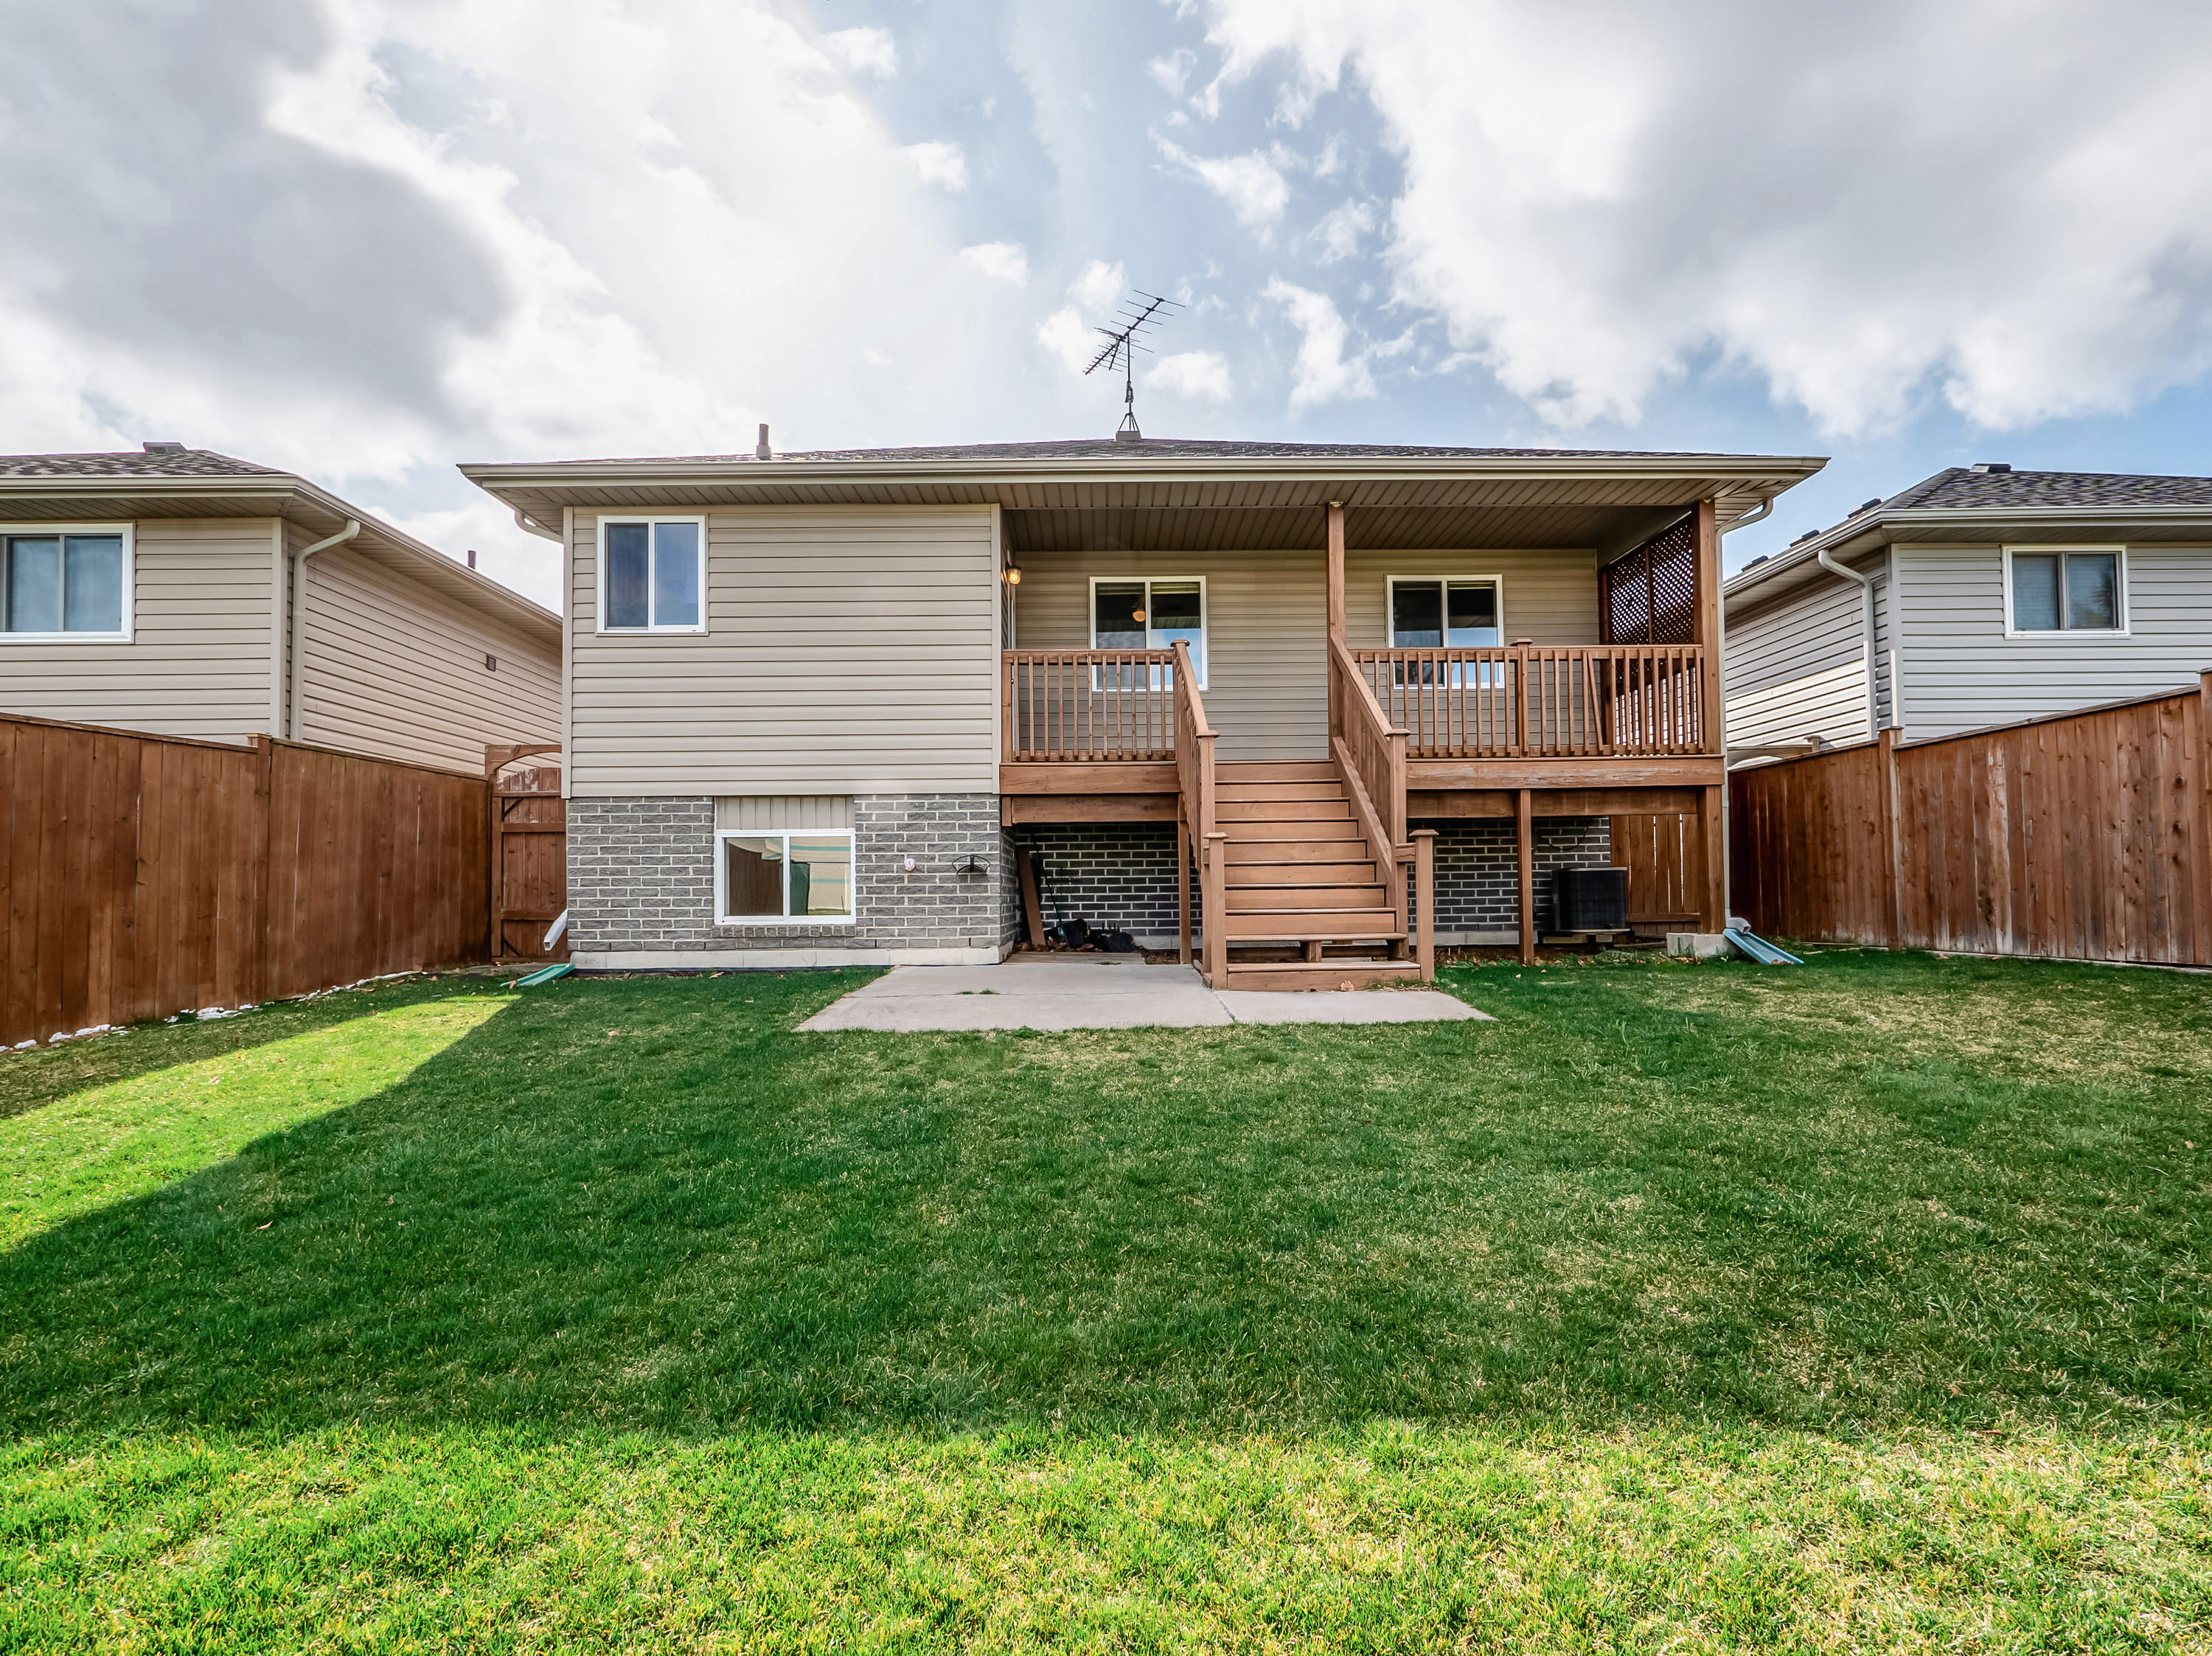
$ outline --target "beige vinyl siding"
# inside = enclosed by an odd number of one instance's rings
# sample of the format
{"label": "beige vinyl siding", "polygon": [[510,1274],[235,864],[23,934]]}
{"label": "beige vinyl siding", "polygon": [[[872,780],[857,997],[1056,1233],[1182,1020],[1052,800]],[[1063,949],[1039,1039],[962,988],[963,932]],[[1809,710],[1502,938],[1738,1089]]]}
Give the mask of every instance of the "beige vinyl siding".
{"label": "beige vinyl siding", "polygon": [[754,832],[793,832],[804,830],[848,830],[851,827],[851,801],[845,796],[753,796],[716,798],[714,823],[718,830]]}
{"label": "beige vinyl siding", "polygon": [[[305,563],[306,609],[300,664],[299,741],[377,756],[475,773],[481,770],[488,743],[557,742],[560,731],[558,654],[555,642],[465,607],[342,544],[317,554]],[[495,671],[484,668],[487,653],[497,659]],[[294,546],[311,542],[295,530]]]}
{"label": "beige vinyl siding", "polygon": [[272,731],[275,519],[139,521],[133,535],[132,640],[126,643],[14,643],[0,634],[0,711],[177,737],[234,742]]}
{"label": "beige vinyl siding", "polygon": [[[1316,551],[1031,553],[1024,555],[1018,600],[1018,642],[1024,648],[1085,647],[1090,643],[1090,582],[1092,578],[1203,576],[1206,581],[1208,671],[1204,700],[1223,760],[1311,760],[1325,757],[1326,558]],[[1599,628],[1594,552],[1428,550],[1370,552],[1353,549],[1346,555],[1346,636],[1355,648],[1388,646],[1387,585],[1389,576],[1495,575],[1501,580],[1504,634],[1547,644],[1595,642]]]}
{"label": "beige vinyl siding", "polygon": [[1815,734],[1832,742],[1863,740],[1868,733],[1863,599],[1859,586],[1840,577],[1830,576],[1791,591],[1783,602],[1752,616],[1729,617],[1723,657],[1727,742],[1731,747],[1798,742]]}
{"label": "beige vinyl siding", "polygon": [[708,509],[705,633],[598,633],[597,514],[577,510],[571,519],[570,792],[586,797],[996,792],[998,750],[997,527],[992,508],[855,507]]}
{"label": "beige vinyl siding", "polygon": [[[2124,559],[2129,635],[2006,637],[2001,546],[1899,546],[1896,550],[1905,735],[1920,739],[2194,685],[2212,660],[2212,547],[2129,546]],[[2038,534],[2021,540],[2061,543],[2069,537]]]}

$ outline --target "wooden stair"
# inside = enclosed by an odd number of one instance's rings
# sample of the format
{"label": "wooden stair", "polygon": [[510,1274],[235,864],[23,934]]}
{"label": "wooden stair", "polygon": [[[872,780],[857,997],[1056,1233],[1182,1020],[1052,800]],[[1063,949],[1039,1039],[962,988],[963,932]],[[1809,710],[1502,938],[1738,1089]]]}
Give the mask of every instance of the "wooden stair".
{"label": "wooden stair", "polygon": [[[1390,903],[1388,885],[1358,824],[1335,766],[1328,761],[1221,763],[1216,771],[1215,820],[1224,840],[1227,973],[1225,988],[1312,990],[1420,978],[1419,961],[1405,957],[1407,937]],[[1275,958],[1254,956],[1261,949]]]}

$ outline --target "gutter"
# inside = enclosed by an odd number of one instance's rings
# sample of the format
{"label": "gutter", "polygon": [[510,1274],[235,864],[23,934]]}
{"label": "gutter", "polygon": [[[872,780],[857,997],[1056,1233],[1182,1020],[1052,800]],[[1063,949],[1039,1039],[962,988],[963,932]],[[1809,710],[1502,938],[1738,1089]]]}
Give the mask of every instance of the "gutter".
{"label": "gutter", "polygon": [[1861,591],[1863,648],[1868,739],[1879,740],[1879,720],[1875,680],[1875,614],[1874,597],[1875,577],[1863,573],[1832,559],[1830,547],[1821,546],[1815,554],[1816,561],[1822,568],[1857,583]]}
{"label": "gutter", "polygon": [[300,550],[293,558],[292,597],[286,670],[286,737],[298,742],[301,706],[301,652],[304,632],[304,617],[307,607],[307,563],[311,557],[328,549],[350,541],[359,535],[362,526],[359,519],[349,519],[342,530]]}

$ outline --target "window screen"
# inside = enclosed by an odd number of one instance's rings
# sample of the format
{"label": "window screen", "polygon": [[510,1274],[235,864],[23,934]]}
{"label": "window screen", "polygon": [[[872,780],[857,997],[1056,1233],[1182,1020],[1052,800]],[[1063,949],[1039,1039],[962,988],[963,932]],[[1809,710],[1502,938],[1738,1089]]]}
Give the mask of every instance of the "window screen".
{"label": "window screen", "polygon": [[853,842],[850,834],[726,834],[721,836],[721,919],[730,922],[848,920],[854,916]]}
{"label": "window screen", "polygon": [[2117,631],[2123,626],[2118,555],[2112,552],[2014,552],[2010,556],[2013,631],[2027,633],[2066,630]]}
{"label": "window screen", "polygon": [[1400,648],[1493,647],[1500,643],[1498,591],[1493,581],[1451,579],[1422,580],[1396,579],[1391,584],[1392,646]]}
{"label": "window screen", "polygon": [[0,579],[0,626],[14,633],[114,634],[123,632],[124,555],[120,534],[67,535],[9,537],[5,543],[4,578]]}
{"label": "window screen", "polygon": [[[1205,596],[1202,580],[1174,579],[1098,581],[1093,584],[1091,647],[1098,649],[1170,649],[1178,642],[1187,645],[1200,687],[1206,682],[1206,638]],[[1156,689],[1165,684],[1165,668],[1152,669],[1148,680],[1141,669],[1133,667],[1109,676],[1094,669],[1094,688],[1134,688],[1147,682]]]}
{"label": "window screen", "polygon": [[702,566],[700,524],[695,519],[608,522],[604,526],[605,628],[696,630],[701,620]]}

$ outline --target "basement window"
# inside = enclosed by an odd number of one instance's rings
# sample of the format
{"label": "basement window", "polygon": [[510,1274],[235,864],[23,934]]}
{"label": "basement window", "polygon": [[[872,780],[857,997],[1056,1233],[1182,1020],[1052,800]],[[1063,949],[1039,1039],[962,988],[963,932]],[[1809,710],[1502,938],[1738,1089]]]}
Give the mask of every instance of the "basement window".
{"label": "basement window", "polygon": [[130,635],[127,621],[130,575],[127,531],[118,526],[12,534],[0,539],[0,632],[16,641],[46,640],[81,642],[126,640]]}
{"label": "basement window", "polygon": [[2006,597],[2010,636],[2066,633],[2122,634],[2126,631],[2123,551],[2118,548],[2024,548],[2006,549]]}
{"label": "basement window", "polygon": [[854,920],[854,855],[852,834],[810,831],[786,833],[723,832],[717,834],[716,899],[717,924],[738,925],[792,923],[849,924]]}
{"label": "basement window", "polygon": [[606,519],[599,521],[600,631],[702,632],[704,518],[685,517],[637,519]]}

